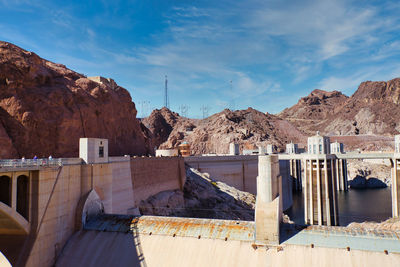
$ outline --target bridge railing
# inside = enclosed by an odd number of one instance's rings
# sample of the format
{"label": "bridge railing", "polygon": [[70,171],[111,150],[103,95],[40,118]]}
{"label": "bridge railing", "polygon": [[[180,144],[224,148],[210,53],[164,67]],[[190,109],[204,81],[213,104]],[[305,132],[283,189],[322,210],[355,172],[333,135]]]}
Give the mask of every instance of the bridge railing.
{"label": "bridge railing", "polygon": [[61,158],[53,159],[43,158],[39,158],[41,159],[12,159],[0,160],[0,167],[6,168],[4,167],[19,168],[29,167],[52,166],[62,166],[62,160]]}

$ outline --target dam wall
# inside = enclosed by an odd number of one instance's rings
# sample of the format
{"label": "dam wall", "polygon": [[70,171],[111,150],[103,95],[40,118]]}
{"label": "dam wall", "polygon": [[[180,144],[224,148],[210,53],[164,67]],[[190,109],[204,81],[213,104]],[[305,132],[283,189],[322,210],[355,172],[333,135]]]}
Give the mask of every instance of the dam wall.
{"label": "dam wall", "polygon": [[[101,201],[104,212],[110,214],[130,214],[138,202],[162,191],[182,189],[186,179],[186,175],[183,159],[179,157],[149,158],[109,157],[108,162],[84,164],[82,160],[78,158],[60,159],[54,160],[57,164],[24,165],[20,162],[4,169],[2,173],[3,177],[9,177],[14,185],[17,176],[22,174],[27,177],[28,187],[27,193],[23,198],[28,202],[28,211],[24,219],[18,212],[12,211],[21,195],[16,196],[15,185],[11,193],[13,205],[0,202],[6,211],[0,210],[0,249],[10,261],[13,266],[52,266],[64,245],[74,232],[78,231],[82,224],[82,206],[90,192],[95,191]],[[26,228],[22,228],[15,220],[20,217]],[[3,212],[10,210],[8,214]]]}
{"label": "dam wall", "polygon": [[[248,192],[257,195],[257,189],[258,163],[258,155],[238,155],[234,156],[198,156],[184,157],[185,163],[191,167],[199,170],[200,172],[209,173],[213,179],[223,182],[240,190]],[[289,160],[279,160],[279,164],[280,174],[282,178],[282,191],[283,209],[285,210],[291,207],[292,203],[292,181],[289,172],[290,165],[289,164]]]}
{"label": "dam wall", "polygon": [[130,162],[131,171],[133,186],[135,207],[143,200],[162,191],[179,189],[183,190],[183,187],[186,180],[186,174],[183,157],[133,157]]}
{"label": "dam wall", "polygon": [[77,217],[79,206],[79,202],[93,189],[97,192],[104,205],[104,212],[111,213],[127,214],[128,210],[134,207],[134,193],[132,189],[132,182],[130,170],[130,162],[128,157],[128,160],[99,164],[91,164],[85,165],[77,164],[60,166],[59,168],[45,169],[38,171],[37,180],[32,180],[32,194],[36,195],[37,202],[32,204],[35,208],[31,210],[31,214],[35,214],[36,218],[32,221],[31,229],[31,233],[28,237],[25,248],[28,255],[26,266],[51,266],[65,243],[77,229]]}

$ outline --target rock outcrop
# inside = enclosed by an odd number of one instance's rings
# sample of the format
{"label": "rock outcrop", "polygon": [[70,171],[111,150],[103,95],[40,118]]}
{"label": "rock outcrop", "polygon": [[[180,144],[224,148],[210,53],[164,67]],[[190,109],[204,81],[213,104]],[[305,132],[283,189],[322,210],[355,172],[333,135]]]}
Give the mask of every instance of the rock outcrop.
{"label": "rock outcrop", "polygon": [[[291,141],[296,142],[303,142],[307,139],[297,128],[287,121],[270,114],[266,114],[251,108],[244,110],[233,111],[226,109],[207,118],[200,120],[187,119],[165,109],[160,110],[155,110],[148,119],[142,120],[145,124],[150,126],[157,142],[160,143],[160,148],[173,148],[185,141],[189,143],[193,154],[199,154],[214,153],[221,154],[228,153],[229,147],[229,143],[235,142],[239,144],[241,149],[245,148],[249,149],[254,148],[258,145],[273,144],[283,151],[285,144]],[[164,130],[169,133],[168,138],[166,134],[161,138],[157,138],[157,135]],[[167,121],[167,127],[155,127],[152,125],[162,125]],[[173,120],[163,116],[170,116],[173,115]],[[154,118],[158,118],[156,124]]]}
{"label": "rock outcrop", "polygon": [[209,218],[219,219],[246,220],[250,221],[254,220],[255,196],[250,193],[241,191],[214,179],[218,177],[212,178],[206,173],[202,173],[195,169],[187,167],[186,172],[187,178],[183,192],[178,190],[161,192],[140,203],[139,208],[141,213],[145,215],[177,216],[182,217]]}
{"label": "rock outcrop", "polygon": [[352,223],[347,226],[349,228],[358,228],[362,230],[377,230],[396,231],[400,231],[400,218],[396,217],[398,218],[391,218],[379,223],[378,222],[374,222]]}
{"label": "rock outcrop", "polygon": [[171,133],[178,124],[180,129],[193,129],[195,120],[186,118],[181,116],[177,113],[173,112],[164,106],[162,109],[155,109],[150,115],[150,116],[143,119],[142,122],[150,131],[152,133],[151,136],[153,143],[157,148],[163,143],[167,141]]}
{"label": "rock outcrop", "polygon": [[34,53],[26,51],[12,44],[0,41],[0,158],[11,158],[40,156],[67,157],[78,157],[79,137],[96,137],[109,139],[109,155],[135,154],[139,155],[153,153],[150,139],[142,130],[139,122],[136,118],[136,108],[127,90],[119,86],[113,80],[96,78],[92,80],[61,65],[43,59]]}
{"label": "rock outcrop", "polygon": [[300,99],[297,104],[289,108],[284,109],[278,116],[287,120],[294,124],[297,127],[308,135],[313,135],[316,131],[320,130],[321,124],[330,119],[333,112],[334,113],[341,108],[344,103],[348,100],[348,97],[337,91],[328,92],[320,89],[315,89],[307,96]]}

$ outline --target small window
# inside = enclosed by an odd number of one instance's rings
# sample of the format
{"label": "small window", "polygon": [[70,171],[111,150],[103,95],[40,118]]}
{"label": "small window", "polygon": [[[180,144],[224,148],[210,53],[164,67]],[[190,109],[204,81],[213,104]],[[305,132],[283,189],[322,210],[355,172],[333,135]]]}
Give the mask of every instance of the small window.
{"label": "small window", "polygon": [[319,147],[319,152],[322,153],[322,144],[320,144]]}
{"label": "small window", "polygon": [[99,157],[102,158],[104,157],[104,148],[105,147],[101,146],[99,148]]}

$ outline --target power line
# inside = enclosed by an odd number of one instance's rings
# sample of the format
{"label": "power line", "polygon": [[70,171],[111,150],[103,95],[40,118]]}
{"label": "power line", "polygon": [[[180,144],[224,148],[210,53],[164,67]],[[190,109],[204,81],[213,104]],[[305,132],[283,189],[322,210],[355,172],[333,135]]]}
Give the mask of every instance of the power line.
{"label": "power line", "polygon": [[202,105],[200,109],[201,110],[203,115],[203,119],[209,116],[209,112],[211,108],[209,107],[211,106],[206,105],[208,106]]}

